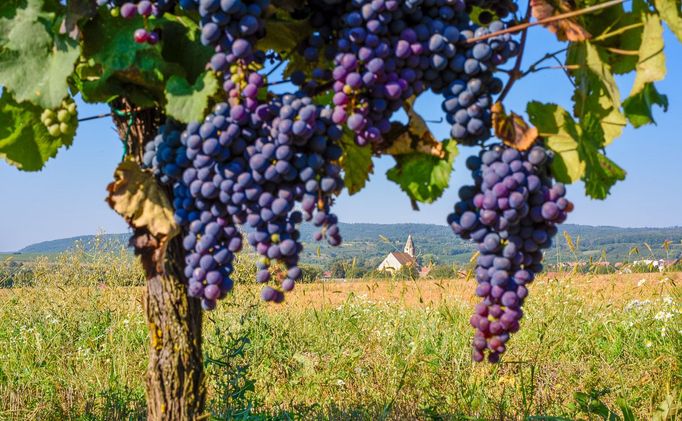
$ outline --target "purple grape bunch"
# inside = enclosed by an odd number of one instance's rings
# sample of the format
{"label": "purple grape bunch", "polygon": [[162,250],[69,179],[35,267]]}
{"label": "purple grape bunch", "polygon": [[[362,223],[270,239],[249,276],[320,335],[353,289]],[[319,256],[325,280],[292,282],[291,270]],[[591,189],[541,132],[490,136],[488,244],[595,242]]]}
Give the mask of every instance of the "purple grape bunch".
{"label": "purple grape bunch", "polygon": [[[341,242],[336,216],[329,212],[333,194],[342,188],[341,170],[337,162],[341,155],[341,149],[336,143],[341,137],[341,128],[330,121],[331,110],[314,104],[311,98],[300,92],[296,94],[288,94],[274,100],[269,105],[269,111],[274,117],[268,125],[270,136],[255,145],[249,159],[253,179],[260,185],[263,192],[259,199],[260,213],[249,214],[247,221],[256,230],[248,235],[249,242],[262,257],[258,263],[257,281],[266,282],[271,279],[270,263],[275,259],[286,267],[286,275],[281,284],[281,290],[285,292],[293,289],[296,280],[301,279],[302,273],[297,265],[302,247],[298,226],[303,219],[311,221],[322,230],[316,234],[316,240],[321,240],[324,232],[330,245],[337,245]],[[281,301],[283,292],[267,286],[261,295],[265,300]],[[301,203],[303,211],[293,209],[297,202]]]}
{"label": "purple grape bunch", "polygon": [[263,122],[259,117],[260,113],[247,113],[241,108],[231,108],[227,103],[219,103],[202,123],[190,123],[182,134],[181,142],[185,149],[190,165],[185,168],[180,179],[173,188],[173,202],[176,220],[184,229],[183,247],[186,251],[185,275],[188,280],[188,294],[201,299],[203,308],[209,310],[215,308],[216,301],[224,297],[232,288],[233,282],[230,276],[233,269],[232,264],[235,254],[242,249],[243,241],[238,225],[246,221],[244,179],[244,174],[249,175],[248,162],[245,156],[248,145],[256,142],[262,131]]}
{"label": "purple grape bunch", "polygon": [[[174,0],[157,0],[153,1],[147,0],[96,0],[97,6],[108,6],[124,19],[131,19],[138,15],[144,17],[146,27],[146,19],[153,16],[158,17],[173,9],[178,1]],[[134,40],[138,43],[147,43],[151,45],[157,44],[160,39],[160,32],[157,30],[149,30],[145,27],[137,29],[134,33]]]}
{"label": "purple grape bunch", "polygon": [[[389,0],[365,0],[349,3],[340,19],[332,19],[337,39],[333,73],[334,108],[334,121],[345,125],[356,134],[356,142],[361,145],[382,141],[382,137],[390,130],[390,119],[406,100],[429,89],[445,97],[443,107],[452,126],[451,136],[462,143],[471,144],[490,138],[492,96],[501,92],[502,82],[493,76],[496,69],[518,53],[518,45],[508,33],[471,43],[467,40],[504,29],[505,23],[494,21],[487,28],[471,24],[463,0],[440,1],[430,0],[403,1]],[[310,38],[304,52],[312,61],[324,44],[329,32],[321,32]]]}
{"label": "purple grape bunch", "polygon": [[[229,104],[233,105],[243,96],[246,102],[255,107],[257,89],[253,88],[251,77],[254,73],[250,67],[251,63],[264,63],[267,53],[256,48],[256,42],[265,35],[264,17],[269,4],[269,0],[246,1],[242,0],[180,0],[180,6],[187,10],[197,10],[200,16],[201,42],[205,45],[214,48],[214,53],[208,64],[214,71],[224,73],[224,89],[231,100]],[[262,76],[258,75],[262,81]]]}
{"label": "purple grape bunch", "polygon": [[146,143],[143,158],[143,163],[146,168],[151,168],[155,174],[163,184],[171,186],[182,177],[183,170],[189,166],[190,162],[186,155],[186,148],[182,145],[181,138],[183,128],[179,123],[169,120],[164,125],[160,126],[157,136],[151,141]]}
{"label": "purple grape bunch", "polygon": [[478,362],[487,357],[490,362],[497,362],[506,349],[506,344],[511,334],[517,332],[523,315],[522,306],[528,292],[527,286],[542,269],[543,250],[551,246],[551,242],[557,231],[556,225],[562,223],[573,208],[573,204],[565,198],[566,190],[562,183],[553,184],[549,166],[552,154],[538,143],[527,151],[521,152],[505,145],[496,145],[476,156],[469,157],[466,162],[473,175],[476,184],[462,187],[459,192],[460,200],[455,206],[454,212],[448,216],[448,222],[455,233],[464,239],[470,239],[476,242],[479,254],[474,274],[478,283],[475,294],[484,300],[477,305],[469,323],[476,329],[473,341],[473,359]]}
{"label": "purple grape bunch", "polygon": [[[183,132],[179,125],[170,121],[163,125],[155,139],[145,146],[144,163],[153,169],[161,182],[173,186],[173,203],[176,221],[184,228],[183,246],[187,253],[185,271],[190,296],[201,298],[204,309],[211,309],[232,287],[231,273],[234,256],[242,247],[242,235],[237,226],[248,225],[247,239],[260,256],[256,280],[261,283],[279,282],[277,289],[267,285],[262,292],[262,299],[280,302],[302,276],[298,263],[302,247],[298,226],[304,220],[310,220],[321,229],[315,236],[316,240],[326,239],[333,246],[341,243],[336,216],[330,212],[333,196],[343,188],[339,161],[342,151],[337,143],[343,130],[331,120],[332,109],[314,104],[311,98],[300,92],[276,97],[267,103],[261,103],[252,112],[242,105],[218,104],[202,123],[189,123]],[[294,209],[297,203],[301,204],[302,210]]]}
{"label": "purple grape bunch", "polygon": [[[459,32],[459,38],[453,44],[452,37],[433,35],[429,42],[429,47],[434,53],[434,62],[438,65],[425,75],[434,92],[441,93],[445,96],[441,107],[446,114],[446,119],[451,126],[451,137],[466,145],[472,145],[490,138],[492,125],[491,111],[493,96],[501,92],[503,85],[502,81],[494,76],[496,68],[518,54],[518,44],[507,34],[499,35],[472,43],[466,41],[505,29],[505,24],[496,20],[487,27],[478,27],[470,25]],[[447,62],[445,53],[449,44],[458,52]]]}

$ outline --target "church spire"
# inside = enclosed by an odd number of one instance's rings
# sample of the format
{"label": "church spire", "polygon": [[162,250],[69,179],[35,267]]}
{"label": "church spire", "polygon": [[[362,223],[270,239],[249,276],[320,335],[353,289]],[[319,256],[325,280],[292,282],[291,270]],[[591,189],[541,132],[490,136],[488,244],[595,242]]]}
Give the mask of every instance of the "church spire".
{"label": "church spire", "polygon": [[413,257],[415,257],[415,252],[413,240],[411,235],[408,235],[408,237],[404,248],[404,252],[409,255]]}

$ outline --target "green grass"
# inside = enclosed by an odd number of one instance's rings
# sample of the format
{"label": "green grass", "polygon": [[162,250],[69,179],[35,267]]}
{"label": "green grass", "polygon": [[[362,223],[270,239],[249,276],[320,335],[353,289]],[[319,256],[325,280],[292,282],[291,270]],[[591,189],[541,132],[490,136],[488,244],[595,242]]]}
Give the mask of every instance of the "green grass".
{"label": "green grass", "polygon": [[[514,335],[501,365],[472,364],[469,349],[472,331],[467,321],[472,310],[471,281],[362,282],[339,284],[301,284],[282,307],[260,304],[257,287],[238,283],[235,293],[205,318],[205,351],[210,410],[214,419],[488,419],[492,420],[543,419],[603,419],[598,414],[631,409],[636,419],[677,419],[682,387],[682,294],[679,274],[567,275],[560,280],[543,278],[533,283],[520,333]],[[143,419],[145,414],[143,381],[148,342],[141,301],[143,288],[135,286],[140,273],[136,263],[122,255],[107,269],[105,256],[90,256],[86,253],[34,265],[30,278],[22,277],[25,287],[0,289],[0,420],[98,420]]]}

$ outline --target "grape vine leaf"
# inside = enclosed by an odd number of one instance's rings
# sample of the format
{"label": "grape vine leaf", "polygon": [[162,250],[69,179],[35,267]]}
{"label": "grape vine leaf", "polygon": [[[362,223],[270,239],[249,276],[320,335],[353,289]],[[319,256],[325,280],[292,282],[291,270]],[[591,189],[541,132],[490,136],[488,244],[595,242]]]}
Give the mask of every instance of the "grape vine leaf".
{"label": "grape vine leaf", "polygon": [[192,121],[201,121],[209,104],[209,99],[218,92],[220,86],[213,72],[206,72],[203,77],[197,78],[195,85],[190,85],[188,81],[183,77],[175,75],[171,76],[166,85],[166,114],[172,117],[179,122],[188,123]]}
{"label": "grape vine leaf", "polygon": [[624,54],[620,51],[637,51],[641,48],[643,28],[641,26],[631,27],[640,23],[642,17],[641,12],[634,11],[622,14],[622,18],[617,21],[617,25],[610,31],[616,31],[623,28],[629,27],[631,28],[618,35],[602,41],[599,47],[600,53],[605,47],[609,59],[609,63],[614,74],[625,74],[634,70],[638,61],[638,55]]}
{"label": "grape vine leaf", "polygon": [[78,26],[80,20],[87,18],[93,17],[96,15],[97,5],[95,0],[69,0],[66,5],[66,12],[60,32],[69,34],[72,38],[77,40],[80,33],[80,30]]}
{"label": "grape vine leaf", "polygon": [[[561,41],[567,41],[576,42],[583,41],[591,37],[590,33],[588,32],[578,23],[576,18],[566,18],[542,25],[556,35],[557,39]],[[541,20],[559,14],[572,11],[574,8],[574,3],[560,0],[531,0],[530,5],[532,9],[532,14],[537,20]]]}
{"label": "grape vine leaf", "polygon": [[448,139],[443,142],[444,158],[418,153],[414,153],[394,156],[397,165],[386,172],[388,179],[397,183],[407,194],[411,200],[426,203],[431,203],[440,197],[449,184],[450,176],[452,171],[454,160],[458,153],[456,141]]}
{"label": "grape vine leaf", "polygon": [[668,97],[659,93],[653,83],[647,83],[638,94],[627,98],[623,103],[623,107],[628,119],[633,126],[637,128],[647,124],[655,124],[652,111],[653,105],[659,105],[665,113],[668,108]]}
{"label": "grape vine leaf", "polygon": [[537,128],[531,127],[525,122],[521,116],[513,112],[506,114],[504,107],[500,102],[496,102],[491,108],[492,114],[492,120],[495,136],[502,140],[505,144],[521,151],[527,150],[533,145],[538,136]]}
{"label": "grape vine leaf", "polygon": [[646,13],[643,17],[643,21],[644,25],[643,29],[642,40],[639,51],[639,59],[636,68],[636,76],[629,96],[637,95],[644,87],[648,83],[662,80],[665,76],[666,72],[666,67],[665,56],[663,52],[664,45],[663,36],[663,27],[659,16],[655,14]]}
{"label": "grape vine leaf", "polygon": [[305,8],[307,4],[304,0],[272,0],[271,5],[277,8],[279,8],[288,12],[293,12],[297,10],[301,10]]}
{"label": "grape vine leaf", "polygon": [[583,177],[586,193],[590,197],[598,199],[603,199],[607,197],[612,186],[618,181],[624,180],[626,175],[625,171],[599,151],[603,146],[604,133],[603,128],[598,118],[594,114],[589,114],[581,121],[582,135],[579,145],[579,154],[585,165],[585,171]]}
{"label": "grape vine leaf", "polygon": [[544,138],[548,148],[556,153],[551,165],[552,174],[558,181],[569,184],[579,180],[584,172],[584,166],[581,161],[578,151],[578,143],[580,136],[580,130],[571,116],[567,111],[555,104],[544,104],[535,101],[527,103],[527,110],[531,123],[538,129],[539,135]]}
{"label": "grape vine leaf", "polygon": [[343,150],[343,154],[340,160],[340,164],[344,171],[344,183],[349,194],[352,195],[360,191],[365,186],[370,174],[373,172],[372,153],[371,148],[358,146],[355,142],[353,135],[348,129],[344,129],[344,134],[340,141],[340,145]]}
{"label": "grape vine leaf", "polygon": [[673,32],[680,42],[682,42],[682,2],[679,0],[652,0],[660,16],[666,23],[669,28]]}
{"label": "grape vine leaf", "polygon": [[[154,106],[164,98],[164,91],[167,75],[185,75],[184,68],[177,63],[168,62],[163,58],[160,46],[134,42],[133,34],[136,29],[145,25],[139,16],[133,19],[114,18],[102,10],[98,17],[89,21],[83,28],[84,38],[83,54],[86,62],[77,69],[78,85],[86,102],[101,102],[110,100],[112,96],[126,96],[139,106]],[[166,18],[153,20],[155,26],[164,26]]]}
{"label": "grape vine leaf", "polygon": [[80,55],[80,48],[77,42],[65,36],[52,32],[53,23],[56,18],[55,14],[44,10],[44,0],[28,0],[20,8],[13,2],[4,2],[0,7],[0,85],[12,91],[16,100],[20,102],[29,101],[43,108],[56,108],[68,94],[68,86],[67,79],[73,71],[76,61]]}
{"label": "grape vine leaf", "polygon": [[29,102],[18,103],[6,90],[0,98],[0,157],[21,170],[28,171],[37,171],[42,169],[47,160],[55,156],[59,148],[64,146],[69,147],[72,143],[74,135],[54,137],[49,134],[46,127],[41,121],[40,117],[43,110]]}
{"label": "grape vine leaf", "polygon": [[574,115],[581,119],[588,114],[594,114],[599,117],[605,136],[604,146],[610,144],[612,140],[620,136],[627,121],[621,110],[620,93],[614,77],[609,65],[602,58],[597,48],[590,41],[570,45],[566,60],[568,65],[577,65],[577,69],[570,71],[574,77],[576,86],[573,97],[574,103]]}
{"label": "grape vine leaf", "polygon": [[170,63],[174,63],[182,67],[186,73],[186,78],[189,83],[194,83],[198,77],[202,75],[205,70],[205,66],[210,60],[214,53],[211,48],[202,44],[200,38],[200,32],[198,24],[188,17],[184,16],[177,16],[166,13],[164,16],[164,22],[162,28],[162,55],[165,60]]}
{"label": "grape vine leaf", "polygon": [[422,116],[414,110],[413,106],[416,98],[412,97],[403,103],[403,107],[408,117],[408,121],[407,125],[397,122],[392,123],[391,129],[383,138],[384,141],[379,145],[373,145],[383,153],[393,155],[416,153],[431,155],[440,158],[444,158],[446,154],[442,143],[437,141],[428,127]]}
{"label": "grape vine leaf", "polygon": [[[166,194],[156,181],[151,171],[142,169],[132,158],[128,158],[119,164],[114,174],[114,181],[107,186],[108,195],[106,200],[110,207],[126,219],[130,226],[135,229],[137,238],[143,237],[142,233],[149,233],[156,241],[152,242],[155,246],[152,259],[156,264],[156,270],[161,273],[163,269],[163,260],[168,242],[181,231],[174,219],[172,205]],[[146,245],[151,244],[147,240]]]}
{"label": "grape vine leaf", "polygon": [[578,125],[567,111],[555,104],[543,104],[532,100],[527,106],[527,112],[531,121],[537,128],[541,137],[546,138],[546,144],[555,154],[551,167],[553,176],[560,182],[572,183],[580,179],[585,182],[586,194],[592,198],[603,199],[608,195],[611,187],[618,181],[624,180],[626,173],[600,151],[604,146],[606,139],[602,123],[597,115],[591,113],[584,116]]}
{"label": "grape vine leaf", "polygon": [[308,20],[295,20],[283,18],[278,18],[281,14],[277,13],[277,17],[271,17],[265,21],[266,36],[257,42],[257,47],[263,51],[272,50],[277,52],[290,51],[294,50],[300,43],[308,38],[313,30]]}

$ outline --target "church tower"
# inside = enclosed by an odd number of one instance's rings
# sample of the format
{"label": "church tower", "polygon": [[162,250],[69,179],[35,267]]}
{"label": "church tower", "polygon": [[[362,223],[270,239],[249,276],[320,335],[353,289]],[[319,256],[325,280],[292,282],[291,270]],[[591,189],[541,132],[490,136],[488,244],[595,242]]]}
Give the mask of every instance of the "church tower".
{"label": "church tower", "polygon": [[409,255],[413,257],[415,257],[415,252],[413,240],[411,235],[408,235],[408,237],[404,248],[404,252]]}

